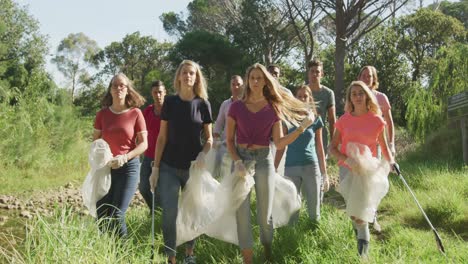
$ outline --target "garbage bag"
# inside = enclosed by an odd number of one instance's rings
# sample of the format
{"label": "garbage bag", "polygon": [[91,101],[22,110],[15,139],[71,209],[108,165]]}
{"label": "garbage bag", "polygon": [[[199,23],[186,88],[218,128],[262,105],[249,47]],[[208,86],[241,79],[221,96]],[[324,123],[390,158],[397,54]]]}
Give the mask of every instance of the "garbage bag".
{"label": "garbage bag", "polygon": [[272,212],[273,224],[274,228],[280,227],[288,224],[291,216],[301,208],[301,196],[293,182],[288,177],[283,177],[279,174],[275,172],[275,191],[273,201]]}
{"label": "garbage bag", "polygon": [[210,164],[201,169],[191,166],[190,171],[190,176],[185,187],[180,196],[178,214],[176,222],[177,235],[176,244],[178,245],[191,240],[203,234],[210,236],[229,243],[238,244],[237,227],[235,213],[250,191],[254,184],[253,175],[253,163],[248,165],[248,174],[245,178],[241,178],[232,173],[224,176],[221,183],[214,179],[208,170]]}
{"label": "garbage bag", "polygon": [[91,168],[86,177],[81,189],[82,193],[83,202],[89,211],[90,215],[96,217],[96,202],[106,195],[110,189],[111,179],[110,168],[106,165],[113,158],[109,145],[102,139],[98,139],[91,143],[88,159]]}
{"label": "garbage bag", "polygon": [[381,200],[387,193],[389,188],[388,175],[390,171],[390,164],[384,159],[380,160],[372,156],[370,149],[365,145],[350,142],[347,146],[347,156],[353,159],[356,164],[352,169],[348,170],[340,183],[338,190],[344,198],[346,203],[346,212],[348,216],[353,216],[357,218],[368,222],[372,222],[376,211]]}

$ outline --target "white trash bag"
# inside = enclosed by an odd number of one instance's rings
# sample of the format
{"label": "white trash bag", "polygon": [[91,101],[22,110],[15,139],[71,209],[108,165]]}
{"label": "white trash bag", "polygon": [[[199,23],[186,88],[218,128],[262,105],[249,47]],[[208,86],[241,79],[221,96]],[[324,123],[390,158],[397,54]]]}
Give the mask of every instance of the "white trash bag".
{"label": "white trash bag", "polygon": [[88,158],[91,168],[86,177],[81,190],[84,205],[88,208],[90,215],[96,217],[96,202],[106,195],[110,189],[111,179],[110,168],[106,165],[113,158],[109,145],[102,139],[98,139],[92,142]]}
{"label": "white trash bag", "polygon": [[277,228],[288,224],[291,216],[301,208],[301,196],[293,182],[287,177],[283,177],[279,174],[275,172],[275,190],[272,209],[273,227]]}
{"label": "white trash bag", "polygon": [[348,216],[353,216],[367,222],[372,222],[376,211],[381,200],[387,193],[389,188],[388,175],[390,171],[390,164],[384,159],[380,160],[372,156],[370,149],[364,145],[356,143],[348,143],[346,152],[347,156],[353,159],[357,163],[353,167],[340,183],[338,190],[342,195],[346,202],[346,212]]}
{"label": "white trash bag", "polygon": [[[180,245],[201,235],[205,234],[229,243],[238,244],[237,231],[237,226],[235,217],[235,213],[250,191],[254,183],[252,169],[244,179],[234,175],[234,173],[224,176],[221,183],[214,179],[208,170],[212,164],[206,164],[206,168],[198,169],[193,166],[190,169],[190,177],[180,197],[179,202],[178,216],[176,222],[177,234],[176,245]],[[205,162],[215,162],[215,159],[205,159]]]}

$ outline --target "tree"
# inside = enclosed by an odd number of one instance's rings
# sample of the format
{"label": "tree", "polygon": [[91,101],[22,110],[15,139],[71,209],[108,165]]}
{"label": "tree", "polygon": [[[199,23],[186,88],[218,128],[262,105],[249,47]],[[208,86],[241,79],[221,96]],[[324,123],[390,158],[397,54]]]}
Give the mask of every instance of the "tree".
{"label": "tree", "polygon": [[235,74],[241,74],[246,67],[252,61],[245,59],[240,49],[233,45],[226,36],[205,31],[192,31],[184,35],[175,45],[170,54],[170,59],[176,67],[183,59],[189,59],[195,61],[200,64],[206,77],[209,81],[208,90],[210,98],[210,102],[213,110],[217,111],[221,103],[230,95],[229,88],[230,77]]}
{"label": "tree", "polygon": [[[314,21],[319,17],[321,13],[315,1],[311,0],[303,0],[297,1],[289,0],[285,0],[285,6],[288,19],[293,28],[303,53],[304,62],[303,67],[305,68],[308,62],[312,59],[315,49],[315,36]],[[307,72],[305,75],[307,79]]]}
{"label": "tree", "polygon": [[429,8],[433,9],[437,9],[446,15],[451,16],[457,19],[464,24],[465,29],[467,29],[468,27],[468,0],[461,0],[457,2],[441,1],[436,7],[434,4],[429,6]]}
{"label": "tree", "polygon": [[135,86],[143,90],[147,87],[147,83],[153,81],[147,79],[151,72],[158,71],[160,72],[159,78],[167,80],[166,73],[172,68],[167,58],[169,50],[173,46],[169,43],[161,43],[150,36],[141,36],[139,32],[135,32],[125,36],[121,42],[113,42],[98,53],[93,58],[94,66],[101,68],[98,76],[112,76],[120,72],[125,73],[128,77],[134,81]]}
{"label": "tree", "polygon": [[166,32],[170,35],[176,36],[180,38],[185,34],[191,31],[198,31],[203,30],[211,33],[222,34],[226,34],[228,27],[232,24],[240,23],[240,18],[239,13],[240,9],[240,5],[243,0],[193,0],[187,5],[188,14],[185,19],[182,13],[178,14],[174,12],[163,13],[160,17],[160,19]]}
{"label": "tree", "polygon": [[72,102],[74,101],[75,91],[79,82],[80,76],[87,73],[86,67],[91,64],[91,59],[99,50],[97,43],[88,37],[83,33],[78,33],[74,34],[69,34],[66,38],[62,40],[57,49],[56,55],[51,61],[56,64],[58,69],[64,76],[70,80],[71,84],[71,96]]}
{"label": "tree", "polygon": [[289,55],[289,52],[297,46],[296,37],[293,27],[288,23],[286,15],[281,12],[271,1],[265,0],[246,0],[241,4],[241,9],[239,13],[240,17],[240,22],[231,25],[228,32],[234,43],[240,47],[243,51],[251,56],[254,60],[266,64],[277,63]]}
{"label": "tree", "polygon": [[343,109],[343,98],[344,88],[345,58],[350,46],[357,42],[360,38],[374,29],[386,20],[393,16],[391,15],[398,10],[410,0],[350,0],[346,1],[342,0],[318,0],[317,3],[330,19],[334,20],[335,28],[335,86],[334,88],[338,112]]}
{"label": "tree", "polygon": [[449,47],[443,47],[437,53],[437,65],[431,72],[431,76],[428,87],[410,87],[405,97],[408,105],[407,117],[408,121],[408,130],[419,140],[424,141],[429,133],[446,124],[448,97],[468,90],[466,83],[468,76],[468,58],[466,55],[468,51],[468,45],[465,43],[458,43]]}
{"label": "tree", "polygon": [[35,72],[44,71],[44,67],[45,57],[48,51],[45,37],[39,31],[38,23],[32,16],[28,14],[27,10],[11,0],[0,0],[0,79],[3,87],[11,88],[15,87],[21,92],[25,90]]}
{"label": "tree", "polygon": [[412,80],[415,81],[422,79],[430,70],[436,62],[434,58],[437,52],[441,47],[449,45],[459,40],[462,41],[466,39],[466,32],[461,22],[452,17],[447,16],[440,12],[425,8],[419,10],[415,13],[401,18],[396,25],[396,29],[400,36],[398,43],[398,48],[412,64]]}

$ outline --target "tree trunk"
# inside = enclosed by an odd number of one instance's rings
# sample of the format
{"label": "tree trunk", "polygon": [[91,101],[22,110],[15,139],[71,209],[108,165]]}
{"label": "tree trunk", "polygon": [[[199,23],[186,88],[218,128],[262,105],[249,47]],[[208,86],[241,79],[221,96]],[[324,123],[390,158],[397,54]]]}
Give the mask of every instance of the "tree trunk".
{"label": "tree trunk", "polygon": [[344,112],[344,98],[345,90],[344,92],[345,87],[344,80],[344,71],[345,71],[344,67],[346,51],[346,43],[341,38],[338,34],[335,41],[336,44],[335,57],[334,67],[335,65],[335,85],[334,89],[335,97],[336,108],[336,112],[338,116],[342,115]]}

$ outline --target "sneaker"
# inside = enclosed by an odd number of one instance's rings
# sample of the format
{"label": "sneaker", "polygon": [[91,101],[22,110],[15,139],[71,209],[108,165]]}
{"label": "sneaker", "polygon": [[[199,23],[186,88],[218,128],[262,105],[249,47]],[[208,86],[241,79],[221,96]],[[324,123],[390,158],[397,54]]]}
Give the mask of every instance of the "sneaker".
{"label": "sneaker", "polygon": [[375,218],[373,225],[373,229],[374,229],[376,233],[380,234],[381,232],[381,227],[379,223],[378,223],[376,219]]}
{"label": "sneaker", "polygon": [[189,255],[187,256],[186,256],[183,262],[183,264],[196,264],[196,257],[193,255]]}

